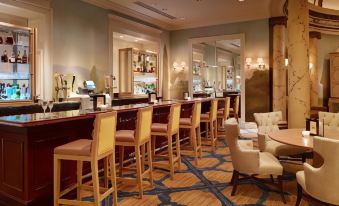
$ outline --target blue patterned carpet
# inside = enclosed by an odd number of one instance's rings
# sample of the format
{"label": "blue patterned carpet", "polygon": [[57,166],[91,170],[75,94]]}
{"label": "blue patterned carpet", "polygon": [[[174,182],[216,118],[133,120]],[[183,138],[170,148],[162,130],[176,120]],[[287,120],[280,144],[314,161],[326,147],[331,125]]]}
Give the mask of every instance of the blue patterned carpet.
{"label": "blue patterned carpet", "polygon": [[[147,181],[144,186],[145,190],[143,200],[137,198],[138,193],[136,185],[126,185],[118,184],[119,193],[118,191],[119,205],[125,205],[129,206],[136,205],[157,205],[161,206],[170,205],[176,206],[193,205],[201,206],[210,205],[216,206],[221,205],[284,205],[281,201],[279,193],[275,188],[254,180],[241,181],[235,196],[230,195],[232,188],[229,183],[232,175],[232,166],[229,151],[227,145],[222,141],[218,141],[218,148],[215,153],[210,152],[208,147],[204,148],[203,157],[199,162],[199,166],[195,166],[192,158],[185,155],[188,152],[183,152],[182,162],[182,166],[181,170],[176,172],[174,180],[170,180],[168,172],[161,169],[155,169],[154,172],[155,179],[154,183],[155,187],[151,189]],[[287,205],[294,205],[296,196],[296,185],[294,172],[301,169],[301,165],[293,163],[283,163],[285,170],[289,171],[284,174],[285,179],[284,184],[285,195],[288,202]],[[101,204],[107,206],[112,204],[109,197]],[[93,197],[89,196],[85,199],[91,201]],[[301,205],[307,205],[304,201]]]}

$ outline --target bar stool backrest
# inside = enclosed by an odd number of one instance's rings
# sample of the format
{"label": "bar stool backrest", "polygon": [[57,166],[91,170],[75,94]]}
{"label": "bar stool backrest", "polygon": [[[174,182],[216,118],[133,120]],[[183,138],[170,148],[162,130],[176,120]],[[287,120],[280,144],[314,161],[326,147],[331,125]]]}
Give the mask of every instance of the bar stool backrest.
{"label": "bar stool backrest", "polygon": [[181,104],[173,104],[170,109],[169,122],[169,131],[173,134],[177,133],[179,130],[180,115],[181,109]]}
{"label": "bar stool backrest", "polygon": [[223,113],[224,119],[227,119],[229,117],[230,109],[230,97],[226,97],[225,100],[224,109]]}
{"label": "bar stool backrest", "polygon": [[136,141],[141,144],[145,142],[151,138],[151,129],[152,121],[153,107],[144,107],[146,108],[142,108],[138,109],[137,119],[136,132]]}
{"label": "bar stool backrest", "polygon": [[99,156],[103,155],[106,153],[111,152],[114,150],[115,144],[116,122],[117,124],[117,114],[116,110],[111,112],[97,114],[94,123],[94,129],[92,135],[93,139],[92,148],[92,155]]}
{"label": "bar stool backrest", "polygon": [[201,103],[200,101],[196,101],[194,104],[194,106],[192,114],[192,124],[195,128],[196,127],[200,126],[200,122],[201,110]]}
{"label": "bar stool backrest", "polygon": [[217,119],[217,113],[218,101],[217,99],[213,99],[212,101],[211,99],[210,115],[210,120],[212,120],[212,121]]}

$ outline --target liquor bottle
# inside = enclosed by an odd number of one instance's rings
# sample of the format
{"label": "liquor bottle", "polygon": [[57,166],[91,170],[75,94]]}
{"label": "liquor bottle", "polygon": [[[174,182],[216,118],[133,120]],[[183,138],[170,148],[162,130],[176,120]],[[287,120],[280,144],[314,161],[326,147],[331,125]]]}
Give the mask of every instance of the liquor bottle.
{"label": "liquor bottle", "polygon": [[9,60],[10,63],[15,63],[16,61],[15,55],[13,51],[12,54],[12,55],[10,59]]}
{"label": "liquor bottle", "polygon": [[4,50],[3,55],[1,57],[1,62],[8,62],[8,59],[7,52],[8,51]]}
{"label": "liquor bottle", "polygon": [[21,56],[20,51],[19,49],[18,54],[16,60],[17,63],[22,63],[22,59]]}
{"label": "liquor bottle", "polygon": [[26,64],[28,59],[27,58],[27,54],[26,50],[24,50],[24,54],[22,58],[22,63],[25,64]]}

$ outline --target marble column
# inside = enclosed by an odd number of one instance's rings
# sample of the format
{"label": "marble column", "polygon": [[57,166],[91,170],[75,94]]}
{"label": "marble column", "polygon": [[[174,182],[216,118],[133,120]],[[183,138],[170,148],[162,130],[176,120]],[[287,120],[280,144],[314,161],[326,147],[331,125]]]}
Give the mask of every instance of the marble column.
{"label": "marble column", "polygon": [[309,49],[310,76],[311,83],[310,98],[310,105],[313,106],[318,106],[319,104],[318,94],[319,92],[318,73],[318,63],[317,58],[318,52],[317,54],[318,49],[317,47],[318,39],[322,38],[321,37],[321,33],[317,32],[310,32]]}
{"label": "marble column", "polygon": [[288,19],[287,23],[288,37],[288,57],[289,61],[288,72],[288,124],[289,128],[305,128],[305,118],[309,117],[310,109],[310,87],[309,64],[309,17],[308,0],[294,0],[288,2]]}
{"label": "marble column", "polygon": [[283,115],[283,120],[286,120],[287,102],[286,87],[287,87],[285,59],[285,24],[277,24],[273,26],[273,111],[281,111]]}

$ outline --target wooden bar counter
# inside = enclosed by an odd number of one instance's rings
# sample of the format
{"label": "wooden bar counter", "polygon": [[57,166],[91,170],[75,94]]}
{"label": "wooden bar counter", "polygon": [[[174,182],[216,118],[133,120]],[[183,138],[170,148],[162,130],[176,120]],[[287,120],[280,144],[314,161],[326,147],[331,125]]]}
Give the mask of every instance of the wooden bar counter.
{"label": "wooden bar counter", "polygon": [[[12,206],[21,205],[47,206],[52,205],[53,191],[53,152],[55,147],[79,139],[92,139],[91,135],[93,128],[93,124],[96,112],[91,112],[83,113],[78,110],[71,111],[50,113],[43,114],[43,113],[8,116],[0,117],[0,138],[1,142],[0,153],[0,205]],[[132,105],[120,106],[109,108],[118,111],[118,120],[117,129],[134,129],[137,109],[141,107],[149,106],[149,104],[138,104]],[[62,187],[69,185],[76,180],[76,164],[71,162],[65,161],[62,167]],[[167,121],[163,119],[169,111],[169,106],[175,102],[167,101],[158,104],[154,104],[154,118],[160,121]]]}

